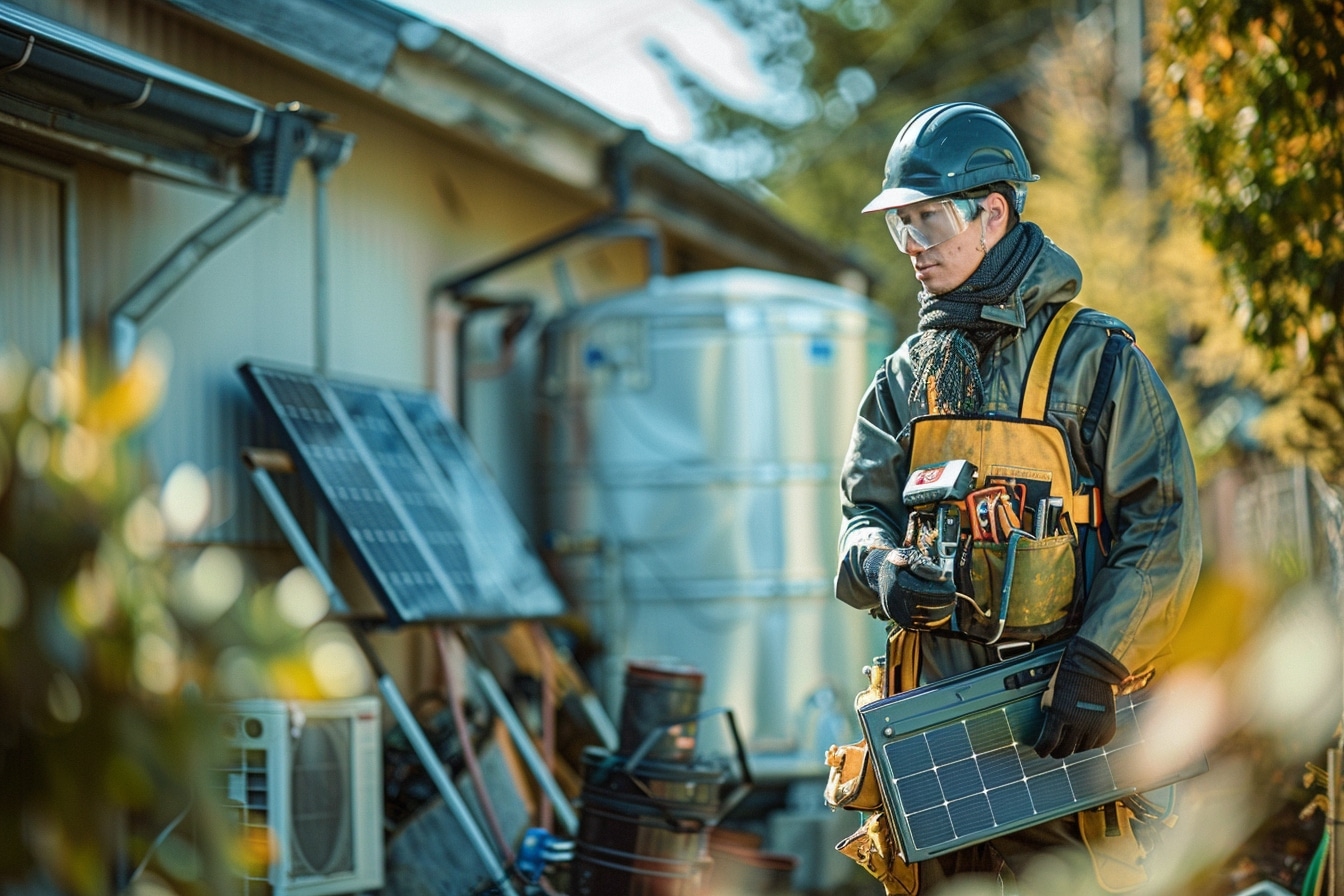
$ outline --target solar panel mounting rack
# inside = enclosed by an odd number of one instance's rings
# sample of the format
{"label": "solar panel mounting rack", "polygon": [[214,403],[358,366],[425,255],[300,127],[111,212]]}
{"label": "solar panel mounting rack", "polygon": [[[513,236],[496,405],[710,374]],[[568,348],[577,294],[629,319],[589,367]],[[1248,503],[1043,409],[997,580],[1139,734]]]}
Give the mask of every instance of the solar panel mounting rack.
{"label": "solar panel mounting rack", "polygon": [[1150,724],[1152,687],[1117,697],[1117,733],[1109,744],[1062,759],[1040,758],[1032,747],[1042,727],[1041,697],[1064,649],[1060,645],[956,676],[866,705],[858,711],[879,782],[906,861],[922,861],[1136,793],[1157,789],[1208,770],[1204,754]]}

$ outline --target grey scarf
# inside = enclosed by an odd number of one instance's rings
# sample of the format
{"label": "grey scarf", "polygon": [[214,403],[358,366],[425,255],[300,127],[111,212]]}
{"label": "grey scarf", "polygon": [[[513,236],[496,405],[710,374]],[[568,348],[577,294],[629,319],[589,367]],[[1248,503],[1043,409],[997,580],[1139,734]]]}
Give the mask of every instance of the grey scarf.
{"label": "grey scarf", "polygon": [[979,371],[980,356],[996,339],[1013,329],[1013,325],[985,319],[980,314],[984,306],[1004,304],[1017,290],[1027,270],[1045,245],[1045,236],[1035,223],[1021,222],[988,251],[979,266],[962,285],[944,295],[920,294],[919,336],[909,349],[914,373],[909,399],[912,405],[936,414],[978,413],[983,404],[983,384]]}

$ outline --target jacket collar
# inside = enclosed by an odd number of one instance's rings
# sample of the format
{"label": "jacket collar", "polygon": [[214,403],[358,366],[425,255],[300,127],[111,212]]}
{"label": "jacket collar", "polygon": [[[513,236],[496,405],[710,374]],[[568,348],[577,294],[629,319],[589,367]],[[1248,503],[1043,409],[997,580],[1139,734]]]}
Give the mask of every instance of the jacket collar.
{"label": "jacket collar", "polygon": [[981,318],[1011,325],[1020,329],[1025,328],[1027,320],[1047,305],[1066,303],[1079,294],[1083,275],[1075,260],[1047,237],[1044,247],[1028,269],[1017,289],[1009,300],[999,305],[984,306],[981,311]]}

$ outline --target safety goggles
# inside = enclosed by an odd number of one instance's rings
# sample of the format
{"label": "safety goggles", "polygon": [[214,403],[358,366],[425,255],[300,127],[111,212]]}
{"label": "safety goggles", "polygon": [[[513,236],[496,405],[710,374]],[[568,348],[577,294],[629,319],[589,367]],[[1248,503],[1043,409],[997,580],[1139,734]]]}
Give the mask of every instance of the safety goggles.
{"label": "safety goggles", "polygon": [[898,248],[908,254],[908,245],[911,240],[922,249],[932,248],[964,232],[981,210],[980,201],[984,196],[974,197],[947,197],[930,200],[887,210],[885,214],[887,225]]}

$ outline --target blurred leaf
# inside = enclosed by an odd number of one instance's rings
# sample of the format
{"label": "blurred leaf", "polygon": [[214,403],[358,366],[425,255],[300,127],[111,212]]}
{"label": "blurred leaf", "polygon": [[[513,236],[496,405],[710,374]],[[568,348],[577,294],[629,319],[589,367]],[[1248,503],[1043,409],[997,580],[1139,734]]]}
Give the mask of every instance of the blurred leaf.
{"label": "blurred leaf", "polygon": [[[198,612],[199,595],[181,590],[202,549],[170,548],[157,485],[149,475],[132,433],[153,414],[167,373],[165,355],[150,346],[123,372],[66,352],[53,368],[31,370],[11,354],[0,355],[0,586],[0,815],[0,885],[49,882],[60,893],[101,896],[115,890],[114,869],[133,867],[148,859],[158,891],[209,894],[222,888],[238,850],[219,817],[209,777],[222,747],[212,703],[234,685],[217,677],[222,655],[246,656],[258,673],[254,685],[272,697],[319,696],[302,671],[305,632],[282,618],[252,583],[236,582],[228,613],[220,597],[208,613]],[[189,808],[194,816],[161,855],[147,855],[152,843]]]}

